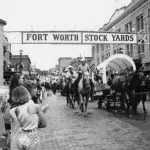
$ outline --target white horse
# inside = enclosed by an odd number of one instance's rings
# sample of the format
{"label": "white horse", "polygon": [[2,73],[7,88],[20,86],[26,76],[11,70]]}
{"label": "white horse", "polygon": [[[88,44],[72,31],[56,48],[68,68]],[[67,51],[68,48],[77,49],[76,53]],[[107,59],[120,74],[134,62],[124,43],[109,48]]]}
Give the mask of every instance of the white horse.
{"label": "white horse", "polygon": [[90,82],[90,77],[88,72],[86,72],[81,79],[78,84],[78,89],[80,101],[79,104],[79,115],[83,114],[82,113],[83,111],[86,117],[87,115],[87,107],[90,94],[91,89]]}

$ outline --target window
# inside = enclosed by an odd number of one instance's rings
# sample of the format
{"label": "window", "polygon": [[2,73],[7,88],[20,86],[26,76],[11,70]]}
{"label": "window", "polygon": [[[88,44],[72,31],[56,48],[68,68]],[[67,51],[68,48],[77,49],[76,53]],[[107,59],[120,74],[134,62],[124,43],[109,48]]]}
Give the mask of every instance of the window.
{"label": "window", "polygon": [[140,15],[139,18],[138,16],[136,20],[137,24],[136,22],[137,28],[137,32],[138,32],[144,29],[143,16],[144,15]]}
{"label": "window", "polygon": [[107,53],[106,58],[109,58],[109,53]]}
{"label": "window", "polygon": [[131,33],[132,31],[132,22],[129,23],[130,31]]}
{"label": "window", "polygon": [[97,43],[96,47],[97,55],[99,52],[99,45]]}
{"label": "window", "polygon": [[96,56],[95,55],[95,46],[92,46],[92,57]]}
{"label": "window", "polygon": [[150,17],[150,9],[148,9],[148,17]]}
{"label": "window", "polygon": [[106,49],[109,49],[110,47],[110,45],[108,43],[106,46]]}
{"label": "window", "polygon": [[3,53],[4,57],[6,52],[7,52],[6,47],[7,46],[3,46]]}
{"label": "window", "polygon": [[130,45],[130,56],[133,57],[133,45]]}
{"label": "window", "polygon": [[138,44],[138,50],[139,54],[143,54],[144,52],[144,40],[142,40],[141,43]]}
{"label": "window", "polygon": [[125,27],[125,32],[132,32],[132,22],[130,22],[126,24]]}
{"label": "window", "polygon": [[102,62],[105,60],[105,56],[103,54],[102,58]]}
{"label": "window", "polygon": [[104,44],[101,44],[101,51],[104,51]]}
{"label": "window", "polygon": [[97,61],[97,65],[101,64],[100,63],[100,58],[98,56]]}
{"label": "window", "polygon": [[127,55],[130,56],[129,45],[125,46],[127,47]]}
{"label": "window", "polygon": [[128,24],[126,24],[125,27],[125,32],[128,32]]}

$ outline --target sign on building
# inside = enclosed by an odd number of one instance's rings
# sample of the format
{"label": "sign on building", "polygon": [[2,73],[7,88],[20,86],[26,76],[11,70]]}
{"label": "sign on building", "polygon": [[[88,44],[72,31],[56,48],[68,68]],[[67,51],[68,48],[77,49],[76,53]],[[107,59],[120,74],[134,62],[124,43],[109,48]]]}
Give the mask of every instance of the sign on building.
{"label": "sign on building", "polygon": [[22,43],[25,44],[96,44],[100,43],[107,44],[137,44],[137,34],[120,33],[116,32],[117,33],[107,33],[93,32],[89,32],[77,31],[79,32],[71,31],[57,31],[41,32],[37,32],[31,31],[33,32],[22,32]]}

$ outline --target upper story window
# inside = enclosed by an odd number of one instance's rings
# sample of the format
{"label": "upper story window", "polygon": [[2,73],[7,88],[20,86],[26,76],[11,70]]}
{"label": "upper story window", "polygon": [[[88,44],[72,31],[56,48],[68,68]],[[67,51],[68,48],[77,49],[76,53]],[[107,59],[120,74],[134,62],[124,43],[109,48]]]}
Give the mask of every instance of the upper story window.
{"label": "upper story window", "polygon": [[101,51],[104,51],[104,44],[101,44]]}
{"label": "upper story window", "polygon": [[150,17],[150,9],[148,9],[148,17]]}
{"label": "upper story window", "polygon": [[138,32],[144,29],[143,15],[144,14],[141,15],[136,18],[136,22],[138,22],[136,24],[137,28],[137,32]]}
{"label": "upper story window", "polygon": [[127,32],[131,33],[132,31],[132,22],[130,22],[126,24],[125,27],[125,32]]}
{"label": "upper story window", "polygon": [[96,47],[96,51],[98,55],[99,52],[99,45],[97,44]]}
{"label": "upper story window", "polygon": [[92,57],[96,56],[95,55],[95,46],[92,46]]}
{"label": "upper story window", "polygon": [[110,45],[108,43],[106,46],[106,49],[109,49],[110,47]]}
{"label": "upper story window", "polygon": [[102,58],[102,62],[105,60],[105,56],[103,54]]}
{"label": "upper story window", "polygon": [[100,63],[100,58],[98,56],[97,61],[97,65],[101,64]]}
{"label": "upper story window", "polygon": [[6,46],[3,46],[3,54],[5,57],[5,53],[7,52]]}

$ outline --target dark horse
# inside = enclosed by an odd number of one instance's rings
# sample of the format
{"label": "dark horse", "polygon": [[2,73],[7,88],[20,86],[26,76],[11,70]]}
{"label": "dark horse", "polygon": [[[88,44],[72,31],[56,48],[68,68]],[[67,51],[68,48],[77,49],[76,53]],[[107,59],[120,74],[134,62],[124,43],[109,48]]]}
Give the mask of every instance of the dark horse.
{"label": "dark horse", "polygon": [[150,88],[150,79],[145,77],[143,72],[141,71],[138,72],[138,71],[134,73],[133,74],[130,80],[130,88],[132,92],[131,98],[132,104],[132,108],[133,112],[137,113],[135,112],[137,112],[137,107],[142,100],[143,108],[144,113],[147,113],[145,106],[145,103],[147,95],[146,93],[149,92]]}
{"label": "dark horse", "polygon": [[129,112],[130,107],[130,103],[128,94],[129,90],[128,85],[128,80],[127,76],[116,76],[112,81],[112,86],[111,86],[112,88],[115,92],[115,98],[117,98],[117,93],[119,93],[118,96],[119,94],[119,98],[121,102],[121,105],[122,109],[125,109],[125,102],[126,104]]}
{"label": "dark horse", "polygon": [[74,100],[75,92],[75,87],[73,83],[73,79],[70,77],[69,77],[66,82],[65,89],[66,96],[67,102],[67,106],[69,104],[70,107],[74,108],[75,104]]}
{"label": "dark horse", "polygon": [[142,94],[143,92],[147,92],[148,88],[147,89],[145,78],[142,72],[137,71],[130,74],[127,74],[122,76],[118,76],[113,79],[112,86],[115,91],[116,92],[121,93],[120,99],[121,101],[122,106],[124,109],[124,102],[126,103],[127,109],[130,114],[130,107],[132,107],[132,111],[135,113],[136,113],[138,104],[142,101],[143,107],[144,112],[146,113],[145,103],[146,99],[146,94]]}

